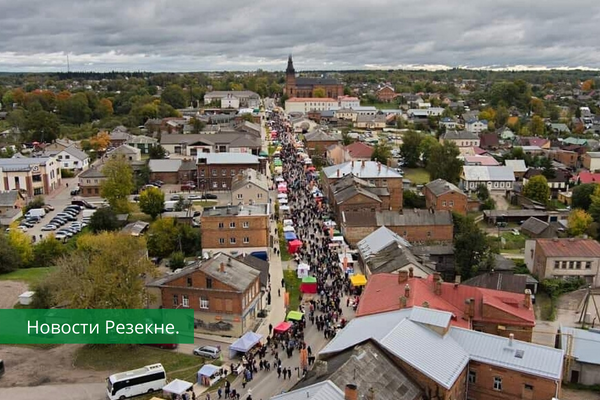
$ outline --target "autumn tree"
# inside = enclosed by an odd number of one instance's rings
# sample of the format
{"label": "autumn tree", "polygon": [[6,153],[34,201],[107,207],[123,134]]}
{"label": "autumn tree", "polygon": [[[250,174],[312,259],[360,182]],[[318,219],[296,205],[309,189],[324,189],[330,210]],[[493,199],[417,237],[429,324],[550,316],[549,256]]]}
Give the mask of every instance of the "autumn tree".
{"label": "autumn tree", "polygon": [[104,131],[102,131],[97,134],[97,135],[92,137],[89,141],[92,148],[96,151],[101,151],[105,150],[109,147],[110,143],[110,136],[108,132]]}
{"label": "autumn tree", "polygon": [[5,273],[13,271],[17,269],[21,266],[21,261],[20,256],[13,246],[11,244],[8,239],[6,235],[2,234],[0,237],[0,273]]}
{"label": "autumn tree", "polygon": [[126,160],[122,158],[116,158],[108,160],[102,169],[102,173],[107,177],[101,184],[100,192],[101,196],[107,200],[115,213],[128,213],[130,206],[128,197],[135,188],[134,184],[132,168]]}
{"label": "autumn tree", "polygon": [[16,222],[11,225],[10,230],[8,234],[8,242],[11,247],[15,250],[18,256],[19,260],[19,266],[29,266],[33,259],[34,258],[33,247],[31,240],[31,237],[17,228],[17,224]]}
{"label": "autumn tree", "polygon": [[530,132],[535,136],[543,136],[545,133],[545,125],[543,119],[538,115],[534,115],[531,120],[529,125],[530,127]]}
{"label": "autumn tree", "polygon": [[531,178],[524,186],[523,191],[523,195],[528,198],[532,200],[545,204],[548,202],[550,195],[550,190],[546,177],[542,175],[538,175]]}
{"label": "autumn tree", "polygon": [[32,266],[39,267],[47,267],[54,266],[58,259],[64,255],[66,251],[64,244],[55,239],[53,235],[50,235],[37,243],[33,248],[33,259]]}
{"label": "autumn tree", "polygon": [[102,119],[112,116],[114,112],[113,105],[110,99],[104,98],[99,101],[94,110],[94,114],[95,118]]}
{"label": "autumn tree", "polygon": [[590,79],[583,82],[582,82],[581,86],[581,90],[586,92],[590,91],[594,89],[594,81],[591,79]]}
{"label": "autumn tree", "polygon": [[141,192],[139,200],[139,204],[140,210],[146,214],[150,215],[153,220],[160,214],[161,214],[164,208],[164,193],[158,188],[150,187]]}
{"label": "autumn tree", "polygon": [[120,233],[103,232],[97,235],[87,234],[77,239],[75,251],[58,261],[56,270],[49,276],[47,282],[51,285],[55,300],[61,304],[66,304],[68,308],[77,309],[139,309],[147,307],[147,300],[144,277],[155,275],[155,267],[148,259],[146,255],[146,246],[143,238]]}
{"label": "autumn tree", "polygon": [[584,234],[588,229],[593,221],[592,216],[585,211],[581,209],[575,209],[570,212],[568,219],[568,231],[571,236],[578,236]]}

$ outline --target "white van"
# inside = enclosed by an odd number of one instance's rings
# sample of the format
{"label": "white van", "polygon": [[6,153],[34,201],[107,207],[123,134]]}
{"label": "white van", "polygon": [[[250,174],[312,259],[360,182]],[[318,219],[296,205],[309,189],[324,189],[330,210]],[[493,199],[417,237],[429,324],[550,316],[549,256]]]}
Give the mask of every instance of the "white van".
{"label": "white van", "polygon": [[35,217],[43,218],[46,214],[46,213],[45,209],[41,208],[33,208],[35,209],[30,209],[25,215],[26,218]]}

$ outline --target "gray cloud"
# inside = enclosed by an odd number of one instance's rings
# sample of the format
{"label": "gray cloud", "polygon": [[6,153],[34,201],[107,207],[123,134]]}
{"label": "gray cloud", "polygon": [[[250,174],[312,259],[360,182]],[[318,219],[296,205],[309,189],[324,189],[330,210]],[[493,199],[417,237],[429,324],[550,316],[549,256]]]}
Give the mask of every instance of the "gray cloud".
{"label": "gray cloud", "polygon": [[440,65],[474,67],[516,65],[530,65],[551,67],[572,66],[600,67],[600,2],[588,0],[545,0],[541,3],[530,0],[433,0],[426,2],[403,0],[320,0],[287,1],[275,0],[232,0],[217,2],[202,0],[100,0],[88,1],[0,0],[0,71],[25,70],[65,70],[67,53],[73,70],[134,70],[171,71],[285,69],[287,54],[293,53],[297,69],[341,69],[375,67],[391,68],[409,65]]}

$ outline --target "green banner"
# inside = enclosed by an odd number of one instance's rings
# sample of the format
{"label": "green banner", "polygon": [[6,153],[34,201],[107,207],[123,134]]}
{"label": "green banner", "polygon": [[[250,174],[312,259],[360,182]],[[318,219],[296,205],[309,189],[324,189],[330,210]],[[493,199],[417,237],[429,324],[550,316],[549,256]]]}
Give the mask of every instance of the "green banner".
{"label": "green banner", "polygon": [[83,344],[161,344],[194,343],[194,316],[192,309],[134,309],[130,310],[122,309],[56,309],[46,310],[24,309],[2,309],[0,313],[0,344],[64,344],[68,343]]}

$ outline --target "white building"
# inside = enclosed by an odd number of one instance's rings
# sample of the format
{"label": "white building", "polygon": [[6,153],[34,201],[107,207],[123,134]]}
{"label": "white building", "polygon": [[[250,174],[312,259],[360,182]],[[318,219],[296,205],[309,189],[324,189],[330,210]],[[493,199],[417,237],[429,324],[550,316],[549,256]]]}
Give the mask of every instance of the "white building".
{"label": "white building", "polygon": [[337,98],[339,103],[338,106],[341,108],[355,108],[360,107],[360,100],[358,97],[346,96],[341,96]]}
{"label": "white building", "polygon": [[237,97],[230,93],[225,96],[225,97],[221,98],[221,108],[239,109],[240,105],[240,101]]}
{"label": "white building", "polygon": [[406,112],[410,119],[411,118],[426,118],[432,116],[440,116],[444,113],[444,108],[438,107],[430,107],[432,108],[420,109],[410,109]]}
{"label": "white building", "polygon": [[54,156],[59,164],[61,169],[74,170],[85,171],[89,166],[90,158],[86,153],[79,149],[74,146],[70,146],[59,152]]}
{"label": "white building", "polygon": [[221,102],[222,99],[227,98],[227,96],[232,96],[238,99],[239,103],[237,108],[241,107],[256,108],[260,106],[260,97],[257,93],[250,91],[214,91],[207,93],[204,97],[204,101],[205,105],[209,105],[213,102],[217,101]]}
{"label": "white building", "polygon": [[472,133],[476,133],[478,134],[484,131],[487,131],[488,127],[488,123],[487,120],[470,120],[466,122],[465,126],[465,130]]}
{"label": "white building", "polygon": [[486,186],[491,191],[512,191],[515,180],[514,173],[512,167],[502,166],[464,166],[463,169],[460,180],[460,187],[464,190],[473,191],[477,190],[478,186],[482,184]]}
{"label": "white building", "polygon": [[311,111],[321,111],[334,110],[338,109],[338,100],[331,98],[302,98],[294,97],[286,100],[285,105],[285,109],[287,113],[296,112],[303,113],[307,113]]}
{"label": "white building", "polygon": [[60,169],[60,165],[55,158],[51,157],[28,158],[24,157],[15,157],[17,158],[0,159],[0,191],[20,190],[26,192],[28,196],[46,195],[51,193],[60,186],[61,178]]}

